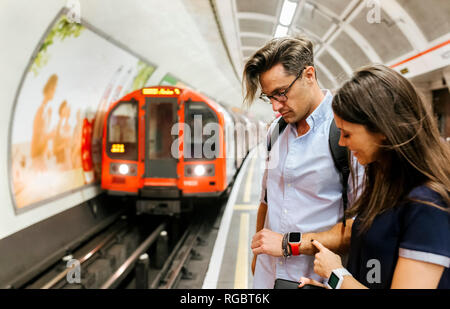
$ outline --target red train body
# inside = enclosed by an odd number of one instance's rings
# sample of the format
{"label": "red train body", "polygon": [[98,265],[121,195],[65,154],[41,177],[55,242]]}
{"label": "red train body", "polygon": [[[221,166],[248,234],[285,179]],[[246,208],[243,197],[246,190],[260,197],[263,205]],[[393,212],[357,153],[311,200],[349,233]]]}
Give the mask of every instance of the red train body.
{"label": "red train body", "polygon": [[132,92],[111,105],[105,117],[103,136],[102,171],[101,186],[111,194],[137,196],[137,212],[168,214],[178,213],[184,210],[185,206],[182,201],[194,197],[216,197],[221,195],[230,185],[246,154],[261,141],[263,126],[256,122],[252,122],[241,115],[236,115],[219,104],[188,88],[157,86],[145,88]]}

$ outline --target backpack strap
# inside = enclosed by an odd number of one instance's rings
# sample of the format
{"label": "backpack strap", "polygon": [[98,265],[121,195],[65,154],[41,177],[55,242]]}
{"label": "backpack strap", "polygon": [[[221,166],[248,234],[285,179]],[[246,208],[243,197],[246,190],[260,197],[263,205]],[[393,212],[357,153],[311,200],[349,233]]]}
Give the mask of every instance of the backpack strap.
{"label": "backpack strap", "polygon": [[[272,145],[274,145],[278,138],[287,126],[287,122],[282,118],[284,117],[280,117],[280,118],[272,131],[272,133],[269,138],[269,140],[267,146],[268,153],[271,151],[272,147]],[[267,187],[265,191],[264,201],[267,203]],[[278,131],[277,129],[278,126]]]}
{"label": "backpack strap", "polygon": [[344,227],[346,224],[346,218],[345,214],[347,207],[348,201],[348,197],[347,193],[348,189],[348,180],[350,172],[349,163],[349,153],[347,148],[339,145],[340,131],[337,127],[333,118],[330,128],[329,137],[329,145],[334,163],[340,174],[340,178],[342,186],[342,197],[344,212],[343,221]]}
{"label": "backpack strap", "polygon": [[[272,131],[272,133],[269,139],[267,147],[269,153],[271,151],[272,145],[274,145],[278,138],[287,126],[287,122],[282,118],[284,117],[280,117],[280,118]],[[278,126],[278,131],[276,130],[277,128]]]}

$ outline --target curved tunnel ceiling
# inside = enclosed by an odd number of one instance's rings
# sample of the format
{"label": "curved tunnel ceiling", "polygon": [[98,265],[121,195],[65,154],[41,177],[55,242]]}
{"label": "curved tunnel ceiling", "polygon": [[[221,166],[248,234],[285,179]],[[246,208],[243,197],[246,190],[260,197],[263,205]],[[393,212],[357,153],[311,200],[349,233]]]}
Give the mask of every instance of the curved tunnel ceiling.
{"label": "curved tunnel ceiling", "polygon": [[[391,65],[414,55],[442,42],[443,38],[448,40],[450,25],[450,1],[440,0],[383,0],[379,1],[351,0],[288,0],[297,4],[293,19],[289,27],[289,34],[304,34],[314,42],[315,62],[317,67],[319,83],[326,88],[333,89],[355,69],[368,63],[380,63]],[[227,40],[236,50],[233,55],[235,64],[241,71],[244,61],[267,41],[274,37],[284,0],[215,0],[223,25],[228,25]]]}

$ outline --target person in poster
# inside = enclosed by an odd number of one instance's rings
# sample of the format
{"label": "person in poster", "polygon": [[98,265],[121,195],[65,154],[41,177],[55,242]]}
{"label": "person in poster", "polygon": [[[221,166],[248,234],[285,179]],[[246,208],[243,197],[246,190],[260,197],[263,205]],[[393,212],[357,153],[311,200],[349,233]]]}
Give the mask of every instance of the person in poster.
{"label": "person in poster", "polygon": [[70,107],[65,99],[61,104],[59,108],[59,119],[53,139],[53,153],[56,159],[56,163],[61,171],[72,169],[71,168],[71,161],[70,154],[72,135],[72,131],[71,127],[69,123],[70,111]]}
{"label": "person in poster", "polygon": [[48,102],[53,99],[56,89],[58,78],[56,74],[51,75],[43,89],[43,100],[34,117],[32,138],[31,141],[31,157],[33,169],[37,171],[45,171],[46,167],[45,158],[48,152],[48,143],[51,133],[49,129],[52,110],[51,107],[47,108]]}

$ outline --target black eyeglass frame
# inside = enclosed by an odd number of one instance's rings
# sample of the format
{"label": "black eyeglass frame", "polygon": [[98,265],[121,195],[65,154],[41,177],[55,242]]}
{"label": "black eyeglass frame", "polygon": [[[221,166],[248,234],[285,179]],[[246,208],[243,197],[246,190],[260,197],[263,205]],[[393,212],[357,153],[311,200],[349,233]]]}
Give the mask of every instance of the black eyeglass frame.
{"label": "black eyeglass frame", "polygon": [[270,95],[270,96],[263,93],[260,94],[259,99],[267,103],[272,104],[271,99],[273,99],[281,103],[283,103],[287,102],[288,99],[287,94],[290,89],[293,85],[299,78],[304,70],[304,68],[303,68],[296,77],[290,85],[283,91],[273,95]]}

